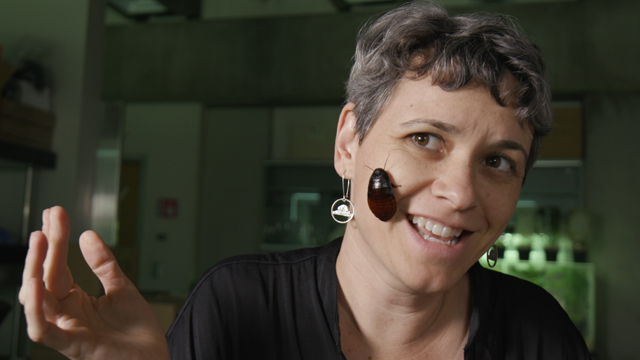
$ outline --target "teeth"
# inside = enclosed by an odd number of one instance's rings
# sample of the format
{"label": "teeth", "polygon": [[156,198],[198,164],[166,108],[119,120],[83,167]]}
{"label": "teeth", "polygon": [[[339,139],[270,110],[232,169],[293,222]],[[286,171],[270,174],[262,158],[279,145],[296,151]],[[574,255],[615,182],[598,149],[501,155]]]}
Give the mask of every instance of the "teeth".
{"label": "teeth", "polygon": [[431,231],[434,235],[441,236],[442,236],[442,232],[444,228],[445,227],[440,224],[435,224],[431,230]]}
{"label": "teeth", "polygon": [[447,226],[445,226],[442,230],[442,232],[440,236],[444,237],[448,237],[451,236],[452,230],[452,228]]}
{"label": "teeth", "polygon": [[426,240],[428,241],[440,243],[448,245],[456,245],[459,241],[459,237],[457,237],[451,240],[445,241],[439,239],[423,234],[422,237]]}
{"label": "teeth", "polygon": [[413,223],[428,230],[433,235],[445,238],[454,237],[449,240],[442,240],[426,234],[421,234],[425,240],[435,242],[441,243],[449,245],[456,245],[459,241],[459,237],[463,230],[458,228],[454,228],[437,223],[420,216],[411,216],[410,218]]}
{"label": "teeth", "polygon": [[426,224],[425,227],[427,230],[432,231],[433,227],[434,227],[434,223],[433,222],[429,220]]}

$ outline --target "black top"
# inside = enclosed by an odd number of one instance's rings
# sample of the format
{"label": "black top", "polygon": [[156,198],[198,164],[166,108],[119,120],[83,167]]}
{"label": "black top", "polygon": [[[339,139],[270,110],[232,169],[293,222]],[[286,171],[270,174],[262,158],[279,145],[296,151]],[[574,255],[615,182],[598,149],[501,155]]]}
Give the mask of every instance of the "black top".
{"label": "black top", "polygon": [[[240,256],[224,260],[207,271],[187,299],[167,334],[171,359],[279,359],[346,359],[341,351],[337,301],[336,259],[341,246],[341,240],[337,240],[325,246],[276,254]],[[475,287],[475,299],[464,360],[531,359],[591,359],[585,344],[579,332],[555,299],[539,286],[511,276],[485,269],[477,263],[470,270]]]}

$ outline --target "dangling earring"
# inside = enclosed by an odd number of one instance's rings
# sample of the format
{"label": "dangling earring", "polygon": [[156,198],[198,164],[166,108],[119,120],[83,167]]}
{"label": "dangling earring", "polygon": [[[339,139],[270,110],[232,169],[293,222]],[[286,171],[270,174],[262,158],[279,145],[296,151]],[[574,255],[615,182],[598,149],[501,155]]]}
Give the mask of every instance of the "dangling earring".
{"label": "dangling earring", "polygon": [[497,247],[494,242],[494,244],[489,250],[486,255],[487,264],[490,268],[494,268],[496,266],[498,258],[498,251]]}
{"label": "dangling earring", "polygon": [[[348,222],[353,218],[355,210],[354,206],[348,198],[349,194],[350,180],[346,179],[347,183],[346,192],[344,184],[345,180],[343,173],[342,180],[343,198],[337,200],[332,204],[331,211],[331,215],[336,223],[344,224]],[[338,219],[343,218],[345,219]]]}

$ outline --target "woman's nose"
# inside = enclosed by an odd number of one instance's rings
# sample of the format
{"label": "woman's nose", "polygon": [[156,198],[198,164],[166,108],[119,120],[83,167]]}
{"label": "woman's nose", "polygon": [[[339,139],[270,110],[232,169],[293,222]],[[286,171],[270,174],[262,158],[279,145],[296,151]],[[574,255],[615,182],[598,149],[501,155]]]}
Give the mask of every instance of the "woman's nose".
{"label": "woman's nose", "polygon": [[473,166],[470,164],[460,164],[448,163],[440,170],[431,186],[432,195],[442,199],[451,205],[456,211],[463,211],[475,207],[477,203],[477,195],[474,180]]}

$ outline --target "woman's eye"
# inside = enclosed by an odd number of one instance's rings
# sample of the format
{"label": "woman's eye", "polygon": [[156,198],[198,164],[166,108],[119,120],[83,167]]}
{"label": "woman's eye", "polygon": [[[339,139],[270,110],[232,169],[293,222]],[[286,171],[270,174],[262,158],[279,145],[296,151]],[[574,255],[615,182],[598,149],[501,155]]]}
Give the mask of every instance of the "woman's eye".
{"label": "woman's eye", "polygon": [[420,134],[415,134],[412,136],[415,143],[420,146],[426,148],[434,150],[442,150],[442,139],[436,135],[430,134],[422,133]]}
{"label": "woman's eye", "polygon": [[514,166],[512,162],[508,159],[502,156],[498,156],[496,155],[494,156],[490,156],[485,159],[485,163],[487,166],[501,170],[510,170],[514,169]]}

